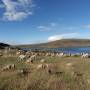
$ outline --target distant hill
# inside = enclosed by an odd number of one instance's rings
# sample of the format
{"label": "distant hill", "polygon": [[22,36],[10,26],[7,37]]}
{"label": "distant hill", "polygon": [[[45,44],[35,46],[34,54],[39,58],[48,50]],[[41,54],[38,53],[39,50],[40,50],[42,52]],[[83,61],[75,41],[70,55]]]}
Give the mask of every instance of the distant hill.
{"label": "distant hill", "polygon": [[37,44],[27,45],[20,45],[17,47],[22,48],[53,48],[66,47],[77,47],[86,46],[90,46],[90,40],[88,39],[61,39],[63,40],[59,40],[50,42]]}
{"label": "distant hill", "polygon": [[1,43],[0,44],[0,49],[4,49],[5,47],[9,47],[10,45],[9,44]]}

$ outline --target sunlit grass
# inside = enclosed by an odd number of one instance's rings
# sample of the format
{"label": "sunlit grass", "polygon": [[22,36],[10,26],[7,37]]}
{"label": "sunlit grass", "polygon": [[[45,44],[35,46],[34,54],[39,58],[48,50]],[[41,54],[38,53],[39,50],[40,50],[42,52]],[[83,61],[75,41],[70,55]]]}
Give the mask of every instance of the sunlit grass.
{"label": "sunlit grass", "polygon": [[[38,57],[38,59],[33,62],[35,63],[31,64],[26,64],[25,61],[18,61],[17,58],[13,57],[7,57],[9,58],[1,57],[0,60],[0,67],[2,68],[4,66],[8,64],[15,64],[16,67],[15,70],[11,71],[6,71],[0,72],[0,90],[88,90],[90,89],[89,84],[90,86],[90,61],[89,61],[90,59],[82,59],[79,57],[66,57],[62,58],[56,57]],[[44,65],[45,64],[53,64],[56,66],[52,68],[53,72],[52,74],[49,74],[46,69],[42,69],[38,70],[36,69],[38,64],[41,64],[40,60],[43,58],[45,59]],[[31,71],[27,74],[29,75],[19,75],[17,71],[20,69],[24,69],[22,68],[27,68]],[[81,76],[77,76],[72,73],[75,72],[82,73],[82,75]]]}

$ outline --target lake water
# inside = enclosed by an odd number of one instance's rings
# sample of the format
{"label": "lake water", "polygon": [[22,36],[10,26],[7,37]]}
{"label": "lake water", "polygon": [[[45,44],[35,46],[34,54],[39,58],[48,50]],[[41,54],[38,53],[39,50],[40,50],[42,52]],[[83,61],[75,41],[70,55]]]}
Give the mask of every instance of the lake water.
{"label": "lake water", "polygon": [[47,51],[54,52],[58,52],[71,53],[75,54],[76,53],[90,53],[90,47],[71,47],[67,48],[49,48],[51,49],[47,48],[49,49],[43,48],[36,48],[24,49],[25,50],[38,51]]}

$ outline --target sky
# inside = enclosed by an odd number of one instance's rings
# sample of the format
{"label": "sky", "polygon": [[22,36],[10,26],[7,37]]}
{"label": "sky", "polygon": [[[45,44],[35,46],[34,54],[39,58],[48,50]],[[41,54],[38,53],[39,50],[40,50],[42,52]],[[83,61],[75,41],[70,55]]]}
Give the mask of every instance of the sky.
{"label": "sky", "polygon": [[62,39],[74,38],[75,39],[90,39],[90,0],[0,0],[0,42],[3,42],[11,44],[25,44],[40,43],[57,40]]}

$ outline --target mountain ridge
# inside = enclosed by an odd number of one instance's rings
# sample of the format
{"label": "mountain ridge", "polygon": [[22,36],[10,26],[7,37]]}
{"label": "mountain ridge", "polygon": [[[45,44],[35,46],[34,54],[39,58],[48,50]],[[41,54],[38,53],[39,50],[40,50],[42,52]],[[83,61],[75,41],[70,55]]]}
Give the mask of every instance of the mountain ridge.
{"label": "mountain ridge", "polygon": [[0,49],[4,49],[5,47],[9,47],[11,45],[3,43],[0,42]]}
{"label": "mountain ridge", "polygon": [[90,39],[61,39],[63,40],[58,40],[50,42],[43,43],[37,44],[32,44],[22,45],[18,45],[19,48],[53,48],[66,47],[79,47],[86,46],[90,46]]}

